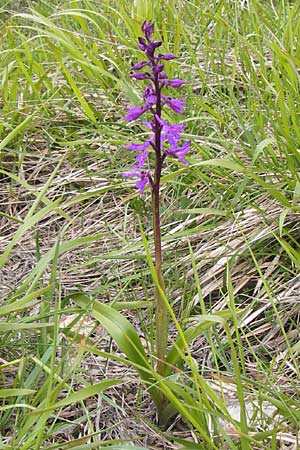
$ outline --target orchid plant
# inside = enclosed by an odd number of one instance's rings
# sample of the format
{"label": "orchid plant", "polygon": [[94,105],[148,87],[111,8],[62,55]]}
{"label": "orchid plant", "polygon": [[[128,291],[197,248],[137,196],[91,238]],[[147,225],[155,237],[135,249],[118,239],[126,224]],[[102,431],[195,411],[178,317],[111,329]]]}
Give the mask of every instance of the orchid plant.
{"label": "orchid plant", "polygon": [[[132,177],[137,178],[136,185],[141,195],[148,184],[152,193],[154,241],[155,245],[155,268],[159,287],[156,291],[156,345],[157,373],[162,376],[166,376],[167,368],[165,361],[167,349],[169,318],[168,310],[160,292],[164,292],[164,285],[162,273],[162,259],[160,213],[160,196],[161,176],[164,162],[169,157],[177,158],[182,164],[188,164],[185,158],[187,153],[190,149],[190,141],[182,141],[181,134],[185,127],[180,124],[171,124],[163,118],[163,107],[169,108],[177,114],[183,114],[185,106],[184,100],[180,98],[173,98],[165,93],[169,88],[180,88],[186,81],[179,79],[169,80],[164,68],[164,61],[170,61],[177,57],[171,53],[164,54],[156,52],[163,42],[153,40],[154,24],[145,21],[142,25],[142,30],[144,37],[140,37],[138,46],[145,53],[146,59],[134,64],[131,69],[131,78],[149,81],[143,93],[144,106],[130,108],[125,119],[130,122],[138,119],[146,113],[150,114],[151,120],[141,122],[145,127],[151,130],[150,137],[142,143],[132,143],[125,145],[127,149],[136,153],[135,164],[131,169],[122,175],[127,178]],[[149,158],[152,152],[155,156],[154,168],[151,172]],[[162,397],[161,402],[165,402]]]}
{"label": "orchid plant", "polygon": [[[178,389],[172,383],[172,373],[180,371],[188,345],[200,332],[199,326],[192,326],[183,331],[179,324],[175,324],[178,331],[177,337],[168,350],[168,335],[170,316],[176,323],[176,319],[166,297],[162,269],[162,258],[160,212],[160,193],[162,172],[166,160],[173,158],[187,166],[186,156],[190,148],[190,141],[182,140],[183,124],[169,124],[164,113],[167,107],[177,114],[182,115],[185,108],[184,99],[171,97],[168,92],[171,88],[180,88],[186,81],[179,79],[169,79],[164,69],[164,63],[177,57],[171,53],[163,54],[158,51],[163,42],[153,40],[154,27],[152,23],[145,21],[142,25],[143,37],[139,38],[139,47],[145,54],[145,59],[133,65],[130,76],[134,79],[147,82],[143,95],[143,105],[138,107],[130,107],[126,116],[128,123],[147,115],[151,118],[141,122],[150,132],[144,142],[136,142],[126,145],[128,150],[135,153],[135,164],[122,176],[136,179],[136,187],[142,196],[147,188],[152,192],[153,222],[155,257],[155,264],[153,264],[146,240],[142,232],[142,236],[145,246],[147,260],[156,285],[155,314],[156,327],[155,346],[155,367],[151,356],[146,354],[144,347],[133,325],[116,309],[85,294],[72,294],[72,300],[81,307],[91,307],[91,313],[106,329],[126,356],[126,362],[134,367],[144,383],[156,406],[159,426],[165,428],[173,416],[178,413],[199,428],[198,424],[204,420],[202,412],[200,422],[192,417],[187,406],[193,402],[191,395],[182,391],[184,403],[178,397]],[[97,354],[103,353],[100,349]],[[107,358],[108,353],[103,354]]]}

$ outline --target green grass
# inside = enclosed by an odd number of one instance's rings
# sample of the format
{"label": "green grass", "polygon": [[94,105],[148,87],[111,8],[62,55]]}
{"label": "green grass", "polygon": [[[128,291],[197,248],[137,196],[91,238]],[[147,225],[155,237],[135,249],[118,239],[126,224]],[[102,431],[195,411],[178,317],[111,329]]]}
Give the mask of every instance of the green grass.
{"label": "green grass", "polygon": [[[154,449],[158,446],[199,449],[282,449],[290,442],[298,449],[300,399],[299,380],[299,260],[300,134],[299,130],[300,8],[299,1],[120,0],[3,1],[0,7],[0,113],[1,247],[0,264],[1,297],[0,310],[0,449]],[[184,90],[188,107],[182,121],[192,145],[188,168],[171,161],[163,173],[162,216],[165,285],[173,324],[170,330],[169,376],[163,381],[154,373],[154,331],[153,308],[155,279],[151,258],[153,247],[149,190],[142,198],[119,174],[133,162],[123,145],[144,134],[138,124],[124,123],[124,113],[129,104],[139,105],[142,86],[129,78],[130,65],[141,57],[136,44],[143,19],[155,20],[156,33],[164,39],[164,50],[176,53],[180,58],[168,65],[169,74],[189,80]],[[158,429],[148,390],[161,389],[181,416],[181,432],[177,430],[179,418],[165,431]],[[142,237],[138,218],[145,233]]]}

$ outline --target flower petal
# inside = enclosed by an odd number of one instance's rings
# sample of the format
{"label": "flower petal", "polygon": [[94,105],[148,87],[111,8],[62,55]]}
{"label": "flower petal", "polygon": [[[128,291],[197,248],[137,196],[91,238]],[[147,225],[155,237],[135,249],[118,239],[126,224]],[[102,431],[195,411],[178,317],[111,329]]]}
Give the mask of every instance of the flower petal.
{"label": "flower petal", "polygon": [[161,60],[171,60],[177,58],[176,55],[175,55],[171,53],[165,54],[160,54],[159,52],[158,57],[158,59]]}
{"label": "flower petal", "polygon": [[128,178],[140,176],[140,170],[136,168],[133,168],[133,170],[129,172],[126,172],[122,173],[122,176],[126,178]]}
{"label": "flower petal", "polygon": [[148,141],[143,142],[145,143],[136,143],[138,144],[133,143],[125,145],[126,148],[130,150],[137,151],[143,151],[147,149],[150,145],[150,142]]}
{"label": "flower petal", "polygon": [[142,72],[138,73],[130,74],[130,77],[133,78],[140,80],[146,79],[150,79],[151,77],[151,75],[147,72]]}
{"label": "flower petal", "polygon": [[151,130],[154,131],[155,123],[152,121],[142,121],[142,124]]}
{"label": "flower petal", "polygon": [[166,73],[165,72],[161,72],[160,74],[159,72],[159,79],[162,80],[166,80],[168,78]]}
{"label": "flower petal", "polygon": [[139,70],[141,69],[147,65],[149,65],[149,62],[147,61],[141,61],[135,64],[131,67],[131,70]]}
{"label": "flower petal", "polygon": [[137,155],[135,159],[138,164],[139,169],[140,168],[144,167],[145,162],[149,154],[150,153],[146,150],[145,150],[138,155]]}
{"label": "flower petal", "polygon": [[171,80],[167,82],[167,86],[168,85],[172,87],[177,88],[181,87],[182,85],[186,83],[184,80],[178,79],[173,79],[175,80]]}
{"label": "flower petal", "polygon": [[148,46],[146,43],[146,39],[141,37],[138,38],[139,43],[138,47],[143,51],[146,51],[147,50]]}
{"label": "flower petal", "polygon": [[148,182],[148,179],[146,178],[142,178],[136,182],[136,186],[139,190],[140,194],[143,194],[144,192],[144,190]]}
{"label": "flower petal", "polygon": [[190,145],[191,143],[190,141],[186,141],[181,147],[173,146],[169,147],[171,148],[165,149],[163,150],[165,154],[170,155],[179,159],[179,161],[186,165],[188,165],[188,162],[184,159],[186,154],[187,154],[190,149]]}
{"label": "flower petal", "polygon": [[162,41],[156,41],[154,42],[150,42],[146,50],[145,49],[146,54],[150,60],[153,60],[155,49],[162,45]]}

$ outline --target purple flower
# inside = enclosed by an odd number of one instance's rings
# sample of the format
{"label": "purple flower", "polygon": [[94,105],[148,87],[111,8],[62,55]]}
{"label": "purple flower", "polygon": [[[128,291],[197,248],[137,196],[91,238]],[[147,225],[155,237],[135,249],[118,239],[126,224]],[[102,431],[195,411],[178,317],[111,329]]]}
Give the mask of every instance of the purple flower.
{"label": "purple flower", "polygon": [[[164,72],[159,73],[159,77],[158,75],[159,80],[166,80],[167,78],[167,74]],[[162,83],[165,84],[165,82]]]}
{"label": "purple flower", "polygon": [[153,139],[151,137],[151,139],[141,144],[137,144],[133,143],[126,145],[125,147],[130,150],[140,152],[142,152],[137,155],[135,159],[138,164],[139,168],[143,167],[147,158],[149,153],[147,149],[149,148]]}
{"label": "purple flower", "polygon": [[173,79],[175,80],[167,81],[166,85],[170,86],[174,88],[178,88],[182,86],[182,85],[186,83],[184,80],[178,79]]}
{"label": "purple flower", "polygon": [[155,49],[162,45],[162,41],[156,41],[154,42],[150,42],[148,46],[147,45],[145,50],[147,57],[151,60],[153,60],[154,56]]}
{"label": "purple flower", "polygon": [[183,114],[183,112],[185,107],[184,100],[182,99],[166,97],[167,96],[162,95],[162,97],[167,105],[175,112],[178,114]]}
{"label": "purple flower", "polygon": [[139,37],[138,39],[139,43],[138,47],[143,51],[146,51],[148,47],[146,42],[145,38]]}
{"label": "purple flower", "polygon": [[151,84],[149,83],[144,91],[143,96],[144,99],[147,99],[149,96],[154,95],[155,95],[155,92]]}
{"label": "purple flower", "polygon": [[172,54],[173,53],[163,54],[159,53],[158,55],[158,59],[161,60],[172,60],[176,58],[176,55]]}
{"label": "purple flower", "polygon": [[138,168],[135,167],[134,166],[130,172],[126,172],[122,174],[125,178],[137,177],[139,178],[136,183],[136,186],[139,190],[140,194],[143,194],[144,190],[146,186],[150,181],[150,171],[148,170],[142,170]]}
{"label": "purple flower", "polygon": [[179,141],[181,138],[181,133],[184,129],[184,125],[172,124],[173,125],[165,123],[167,124],[163,125],[162,132],[162,137],[172,146],[176,146]]}
{"label": "purple flower", "polygon": [[140,144],[138,143],[136,144],[132,143],[124,146],[128,149],[134,151],[143,151],[149,147],[150,143],[150,141],[146,141],[146,142]]}
{"label": "purple flower", "polygon": [[190,145],[191,143],[190,141],[186,141],[181,147],[170,147],[169,149],[165,149],[163,150],[165,154],[170,155],[179,159],[179,161],[186,165],[188,165],[188,162],[184,159],[186,154],[187,154],[190,149]]}
{"label": "purple flower", "polygon": [[129,108],[127,115],[125,116],[125,120],[130,121],[128,122],[135,120],[143,114],[148,108],[149,107],[144,106],[142,107],[133,107]]}
{"label": "purple flower", "polygon": [[145,186],[146,188],[147,183],[149,183],[149,173],[144,171],[142,171],[140,175],[140,179],[136,182],[136,186],[139,190],[140,194],[143,194],[144,192]]}
{"label": "purple flower", "polygon": [[146,104],[148,108],[150,108],[157,103],[157,96],[151,84],[148,84],[148,85],[143,94],[144,99],[146,100]]}
{"label": "purple flower", "polygon": [[141,62],[134,64],[131,68],[131,70],[139,70],[146,66],[147,65],[149,65],[149,62],[147,61],[141,61]]}
{"label": "purple flower", "polygon": [[142,31],[148,41],[150,41],[153,33],[154,31],[154,25],[150,22],[144,21],[142,25]]}
{"label": "purple flower", "polygon": [[153,131],[155,131],[155,123],[152,121],[142,121],[142,124]]}
{"label": "purple flower", "polygon": [[147,72],[141,72],[139,73],[131,74],[130,77],[133,78],[140,80],[147,79],[151,78],[151,75]]}
{"label": "purple flower", "polygon": [[155,74],[155,75],[163,71],[164,67],[164,65],[163,64],[160,64],[156,65],[156,66],[152,68],[153,74]]}

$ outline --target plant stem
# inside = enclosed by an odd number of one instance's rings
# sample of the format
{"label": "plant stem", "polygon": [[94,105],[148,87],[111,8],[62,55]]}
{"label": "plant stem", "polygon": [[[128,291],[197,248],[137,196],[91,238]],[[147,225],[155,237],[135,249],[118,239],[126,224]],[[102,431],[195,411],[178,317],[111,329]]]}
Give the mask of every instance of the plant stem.
{"label": "plant stem", "polygon": [[[157,367],[157,371],[160,375],[164,375],[165,371],[165,361],[167,344],[168,334],[169,314],[158,289],[156,289],[156,345]],[[162,261],[160,221],[159,212],[159,189],[153,188],[153,222],[154,230],[155,252],[155,267],[159,286],[164,292],[165,288],[162,273],[161,271]]]}
{"label": "plant stem", "polygon": [[[154,82],[157,101],[156,106],[155,129],[155,149],[156,161],[152,195],[153,213],[153,223],[155,250],[155,266],[159,287],[165,292],[165,288],[162,273],[162,258],[161,237],[160,214],[160,183],[163,159],[162,160],[161,141],[161,125],[157,117],[161,118],[161,95],[160,88],[157,76]],[[166,369],[165,361],[166,355],[168,337],[169,313],[163,299],[160,294],[159,289],[156,289],[156,346],[157,368],[158,374],[164,376]],[[165,399],[162,397],[162,403],[165,403]]]}

